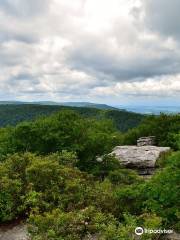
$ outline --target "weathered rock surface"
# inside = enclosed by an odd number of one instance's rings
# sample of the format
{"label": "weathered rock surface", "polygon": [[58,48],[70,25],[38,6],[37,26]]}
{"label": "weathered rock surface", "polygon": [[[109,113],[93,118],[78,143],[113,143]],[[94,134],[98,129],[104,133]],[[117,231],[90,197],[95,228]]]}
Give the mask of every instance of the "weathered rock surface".
{"label": "weathered rock surface", "polygon": [[149,136],[147,137],[142,137],[137,140],[137,146],[154,146],[155,144],[155,136]]}
{"label": "weathered rock surface", "polygon": [[163,237],[159,239],[163,240],[180,240],[180,234],[176,233],[175,231],[174,233],[165,235],[166,236],[161,236]]}
{"label": "weathered rock surface", "polygon": [[92,235],[90,235],[86,236],[83,240],[98,240],[98,235],[96,234]]}
{"label": "weathered rock surface", "polygon": [[28,236],[27,229],[25,225],[26,224],[17,224],[19,225],[10,226],[12,225],[0,227],[0,240],[30,240]]}
{"label": "weathered rock surface", "polygon": [[121,163],[123,165],[130,168],[145,169],[151,168],[155,168],[156,161],[157,161],[162,154],[170,151],[170,148],[168,147],[147,146],[140,146],[142,147],[134,146],[118,146],[114,148],[111,154],[111,155],[115,155],[115,156]]}

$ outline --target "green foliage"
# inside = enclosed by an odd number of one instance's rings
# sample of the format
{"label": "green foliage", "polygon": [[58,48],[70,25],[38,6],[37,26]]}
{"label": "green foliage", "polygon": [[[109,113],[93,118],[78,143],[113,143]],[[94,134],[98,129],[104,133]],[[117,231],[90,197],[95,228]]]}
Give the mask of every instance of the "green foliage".
{"label": "green foliage", "polygon": [[49,155],[49,158],[56,159],[59,163],[59,164],[72,167],[75,166],[76,166],[76,165],[78,161],[77,154],[73,152],[69,152],[66,150],[62,150],[62,152],[59,152]]}
{"label": "green foliage", "polygon": [[106,215],[102,213],[97,211],[94,207],[89,207],[78,211],[70,212],[66,213],[59,210],[55,210],[51,213],[47,213],[44,215],[39,215],[35,214],[30,216],[30,224],[29,229],[31,233],[32,239],[42,239],[44,240],[49,239],[53,239],[76,240],[80,240],[89,235],[95,234],[99,233],[98,234],[100,238],[103,233],[105,228],[111,224],[115,224],[116,221],[111,214]]}
{"label": "green foliage", "polygon": [[0,127],[5,127],[8,125],[15,125],[23,121],[33,120],[38,117],[42,116],[46,116],[54,113],[62,109],[58,106],[47,106],[27,104],[21,104],[23,105],[18,104],[14,104],[12,105],[0,105],[0,117],[1,115],[0,122]]}
{"label": "green foliage", "polygon": [[[139,136],[150,135],[155,135],[159,145],[169,145],[175,149],[179,148],[180,144],[179,131],[180,133],[179,116],[164,115],[148,117],[140,126],[124,134],[120,133],[115,129],[112,121],[103,118],[107,114],[115,119],[116,114],[110,111],[103,111],[95,109],[89,112],[89,118],[83,117],[74,111],[61,111],[49,117],[39,119],[32,122],[23,122],[14,127],[0,128],[0,222],[12,220],[22,215],[27,217],[32,240],[76,240],[81,239],[85,240],[89,237],[95,237],[100,240],[136,240],[134,229],[138,226],[154,229],[165,228],[171,228],[179,230],[179,218],[180,214],[178,210],[180,205],[179,185],[180,173],[180,152],[171,153],[162,157],[158,164],[161,168],[150,180],[145,180],[134,171],[123,168],[116,159],[108,154],[115,145],[126,143],[134,144]],[[148,240],[155,239],[154,235],[145,234],[139,239]],[[92,118],[96,110],[96,115],[101,111],[100,117]]]}
{"label": "green foliage", "polygon": [[[102,121],[98,121],[93,119],[87,119],[83,118],[75,112],[71,111],[62,111],[52,116],[47,118],[42,118],[37,120],[33,122],[24,122],[19,124],[14,128],[9,130],[3,129],[0,135],[0,158],[4,160],[4,156],[9,153],[16,152],[24,152],[28,151],[40,154],[46,154],[65,151],[72,152],[76,152],[79,159],[78,165],[81,169],[86,170],[94,164],[97,155],[101,155],[105,153],[110,151],[120,140],[121,135],[115,130],[113,126],[111,121],[107,120]],[[63,156],[60,157],[63,159]],[[70,158],[73,156],[69,156]]]}
{"label": "green foliage", "polygon": [[13,140],[14,140],[12,136],[12,135],[14,131],[14,129],[10,127],[6,127],[8,128],[0,128],[0,162],[6,158],[7,154],[10,154],[15,152],[15,150],[13,144]]}
{"label": "green foliage", "polygon": [[116,185],[125,185],[123,184],[129,185],[134,183],[141,182],[142,180],[142,179],[135,171],[127,169],[125,169],[121,168],[123,169],[118,169],[117,171],[117,169],[113,171],[110,171],[108,177],[111,182]]}
{"label": "green foliage", "polygon": [[[0,165],[0,188],[1,186],[0,199],[1,210],[0,219],[3,221],[12,219],[23,212],[27,212],[34,208],[38,208],[42,211],[51,209],[55,206],[59,206],[65,208],[78,207],[78,205],[85,204],[86,184],[88,185],[88,181],[92,181],[90,177],[76,169],[70,168],[59,164],[59,159],[55,154],[45,157],[35,156],[34,154],[26,153],[24,154],[15,154],[7,158],[7,160]],[[66,153],[69,159],[70,154]],[[65,161],[65,154],[63,157]]]}
{"label": "green foliage", "polygon": [[116,196],[118,203],[119,208],[119,212],[122,212],[123,210],[132,214],[139,215],[145,211],[157,214],[158,216],[162,218],[163,224],[165,226],[169,226],[174,227],[179,225],[179,214],[178,210],[180,205],[180,187],[179,183],[180,175],[180,164],[179,166],[180,153],[178,152],[167,158],[164,169],[158,172],[149,180],[145,182],[141,182],[134,184],[122,187],[116,187]]}
{"label": "green foliage", "polygon": [[15,218],[16,215],[19,214],[18,208],[20,201],[20,200],[19,196],[22,190],[21,182],[17,180],[13,180],[8,178],[4,176],[0,178],[1,182],[0,180],[0,222],[7,221],[12,219]]}
{"label": "green foliage", "polygon": [[166,163],[166,167],[152,178],[152,180],[147,183],[142,193],[146,200],[143,205],[149,210],[156,213],[160,216],[161,216],[165,224],[169,224],[173,225],[177,224],[180,219],[178,217],[178,211],[180,204],[180,186],[179,182],[180,176],[180,161],[179,163],[180,156],[180,152],[176,152],[178,153],[171,155],[173,156],[169,158]]}
{"label": "green foliage", "polygon": [[0,165],[0,190],[1,188],[0,195],[0,221],[5,221],[10,220],[21,214],[21,208],[23,204],[22,199],[26,192],[27,183],[26,178],[26,169],[33,159],[35,155],[29,154],[28,153],[24,155],[15,154],[11,156],[9,156],[5,162],[1,164]]}
{"label": "green foliage", "polygon": [[105,155],[101,157],[97,157],[96,161],[92,167],[91,171],[90,172],[96,176],[98,176],[102,179],[103,179],[108,176],[110,172],[115,170],[120,169],[121,166],[119,161],[114,157],[109,155]]}
{"label": "green foliage", "polygon": [[118,130],[125,132],[129,129],[131,129],[137,126],[141,123],[144,118],[144,116],[140,114],[131,112],[124,111],[120,111],[110,110],[108,111],[106,111],[104,115],[105,115],[105,118],[111,119],[114,123]]}
{"label": "green foliage", "polygon": [[173,145],[175,150],[176,149],[180,150],[180,132],[176,134],[173,134],[171,139],[173,140],[172,147]]}
{"label": "green foliage", "polygon": [[176,150],[179,148],[179,139],[178,135],[180,131],[180,116],[179,114],[175,115],[168,115],[162,114],[159,116],[150,116],[146,117],[143,121],[138,127],[128,131],[125,135],[123,144],[136,144],[136,140],[140,137],[147,136],[155,136],[156,138],[156,143],[160,146],[167,146],[171,147]]}
{"label": "green foliage", "polygon": [[[92,239],[91,237],[101,240],[133,240],[137,239],[137,238],[134,232],[139,223],[143,228],[158,229],[161,227],[161,219],[153,214],[145,214],[139,217],[135,217],[129,214],[124,214],[123,219],[124,217],[122,224],[115,218],[110,214],[104,214],[100,212],[95,208],[90,206],[90,207],[77,211],[65,213],[57,209],[52,212],[41,215],[36,213],[31,215],[29,221],[29,230],[31,234],[33,240],[46,240],[50,239],[53,240],[57,239],[70,240]],[[146,240],[150,240],[154,239],[154,234],[149,235],[145,234],[139,239]]]}
{"label": "green foliage", "polygon": [[31,121],[43,116],[48,116],[54,113],[65,110],[71,110],[75,111],[85,118],[92,118],[100,120],[104,119],[108,119],[112,120],[116,128],[121,131],[124,132],[131,128],[135,127],[141,122],[144,117],[143,115],[135,113],[120,110],[116,109],[100,109],[96,108],[86,107],[75,107],[61,106],[49,105],[27,104],[14,104],[12,105],[0,105],[0,127],[5,127],[8,125],[15,125],[21,122],[26,121]]}
{"label": "green foliage", "polygon": [[117,214],[118,212],[118,217],[122,217],[122,213],[124,212],[129,213],[133,215],[138,215],[142,213],[143,201],[144,200],[143,197],[145,197],[141,194],[143,189],[144,189],[144,184],[136,184],[136,183],[131,185],[119,186],[117,187],[115,192],[116,200],[118,204],[118,209]]}

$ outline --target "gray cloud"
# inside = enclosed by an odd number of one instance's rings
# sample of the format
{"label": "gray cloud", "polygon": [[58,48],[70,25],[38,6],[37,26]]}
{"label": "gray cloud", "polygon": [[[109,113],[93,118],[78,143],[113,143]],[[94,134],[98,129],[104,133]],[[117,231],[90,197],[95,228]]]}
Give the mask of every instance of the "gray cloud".
{"label": "gray cloud", "polygon": [[[179,19],[178,8],[180,4],[178,0],[169,1],[165,0],[152,1],[154,0],[141,1],[141,4],[127,0],[98,0],[79,0],[75,1],[67,0],[34,0],[30,1],[24,0],[1,0],[0,5],[0,66],[1,70],[0,81],[0,98],[11,98],[27,100],[41,99],[60,100],[87,100],[95,101],[103,98],[103,90],[107,97],[107,101],[111,101],[113,95],[115,100],[133,96],[156,96],[163,99],[167,96],[166,88],[170,85],[168,96],[179,98],[180,51],[179,46],[179,35],[180,31],[178,27]],[[153,83],[155,89],[148,93],[150,86],[153,90]]]}
{"label": "gray cloud", "polygon": [[180,1],[178,0],[170,0],[172,1],[164,0],[160,0],[156,1],[152,0],[145,0],[147,1],[143,1],[143,5],[145,14],[145,23],[150,29],[151,30],[161,34],[165,36],[166,37],[173,37],[179,39],[180,35],[180,27],[179,29],[180,16],[179,12],[180,6]]}
{"label": "gray cloud", "polygon": [[[98,46],[96,47],[93,43],[85,46],[80,46],[70,51],[68,58],[68,63],[75,69],[88,72],[96,76],[100,76],[110,78],[114,81],[130,81],[136,78],[142,79],[159,75],[170,74],[174,74],[179,73],[180,69],[180,56],[176,52],[172,51],[158,49],[149,47],[145,47],[141,49],[139,53],[128,57],[128,59],[124,52],[123,56],[120,51],[115,53],[110,53],[105,49],[111,46],[104,46],[104,49],[99,50]],[[156,56],[150,56],[154,52]],[[147,53],[150,52],[150,55]]]}
{"label": "gray cloud", "polygon": [[[150,77],[168,74],[177,74],[180,70],[180,52],[178,47],[174,46],[167,40],[165,40],[155,35],[151,36],[149,32],[139,32],[139,29],[127,28],[128,33],[124,33],[124,27],[113,27],[112,32],[104,35],[97,35],[93,36],[88,34],[81,36],[81,41],[74,41],[73,45],[67,48],[67,63],[72,66],[72,68],[87,72],[92,75],[104,78],[111,79],[111,81],[130,81],[137,78],[142,79]],[[118,19],[118,23],[122,25],[119,21],[122,19]]]}
{"label": "gray cloud", "polygon": [[21,17],[25,18],[35,16],[41,13],[47,9],[49,0],[12,0],[14,1],[8,0],[1,0],[0,2],[0,6],[2,10],[6,12],[8,15],[12,15],[16,17]]}

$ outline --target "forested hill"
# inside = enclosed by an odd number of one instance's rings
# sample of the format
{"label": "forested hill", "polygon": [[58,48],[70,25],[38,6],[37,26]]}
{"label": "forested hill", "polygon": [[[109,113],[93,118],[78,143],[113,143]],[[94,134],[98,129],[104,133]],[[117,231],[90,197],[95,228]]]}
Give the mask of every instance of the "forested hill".
{"label": "forested hill", "polygon": [[38,104],[40,105],[32,104],[2,104],[4,105],[0,105],[0,127],[4,127],[8,125],[15,125],[20,122],[25,121],[32,120],[37,118],[41,116],[47,116],[59,111],[66,109],[74,110],[76,111],[85,117],[90,117],[98,119],[112,119],[114,123],[118,130],[122,131],[126,131],[131,128],[136,127],[141,122],[144,117],[143,115],[135,113],[124,111],[126,110],[106,109],[99,109],[87,107],[70,107],[66,106],[48,105],[44,105]]}
{"label": "forested hill", "polygon": [[84,107],[93,108],[111,110],[119,109],[106,104],[93,103],[89,102],[58,102],[48,101],[30,102],[12,101],[0,101],[0,105],[25,105],[30,104],[37,105],[58,106],[62,106],[79,107]]}

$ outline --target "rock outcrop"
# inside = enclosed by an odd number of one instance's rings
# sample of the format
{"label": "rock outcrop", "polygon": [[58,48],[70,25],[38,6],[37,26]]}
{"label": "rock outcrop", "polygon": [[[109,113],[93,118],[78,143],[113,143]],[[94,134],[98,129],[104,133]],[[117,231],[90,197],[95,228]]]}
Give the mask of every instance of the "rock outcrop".
{"label": "rock outcrop", "polygon": [[147,137],[142,137],[137,140],[137,146],[151,146],[155,145],[155,136],[149,136]]}
{"label": "rock outcrop", "polygon": [[138,169],[140,170],[140,175],[152,175],[153,169],[155,168],[156,162],[162,154],[163,154],[170,151],[170,148],[168,147],[147,146],[140,146],[142,147],[136,146],[116,146],[110,154],[115,156],[121,163],[123,165],[129,168]]}
{"label": "rock outcrop", "polygon": [[28,235],[27,228],[25,224],[17,224],[19,225],[10,226],[12,225],[7,226],[9,225],[2,227],[0,225],[0,240],[30,240],[29,236]]}
{"label": "rock outcrop", "polygon": [[164,235],[166,236],[163,236],[159,239],[164,240],[180,240],[180,233],[173,232],[175,233]]}

